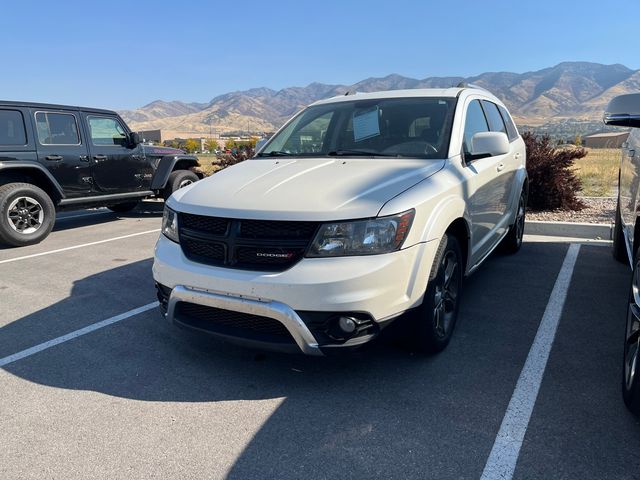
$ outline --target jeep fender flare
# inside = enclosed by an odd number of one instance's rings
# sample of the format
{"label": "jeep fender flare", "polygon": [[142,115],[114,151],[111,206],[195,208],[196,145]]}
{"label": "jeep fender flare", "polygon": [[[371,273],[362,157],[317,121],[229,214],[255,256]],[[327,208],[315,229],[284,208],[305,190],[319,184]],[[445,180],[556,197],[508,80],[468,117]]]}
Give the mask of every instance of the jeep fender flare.
{"label": "jeep fender flare", "polygon": [[201,179],[203,175],[199,168],[200,165],[197,157],[189,155],[169,155],[161,157],[152,180],[151,187],[152,190],[161,190],[165,187],[170,175],[177,165],[180,164],[181,169],[189,170],[195,172]]}
{"label": "jeep fender flare", "polygon": [[0,179],[5,173],[10,176],[23,174],[36,179],[38,186],[47,192],[51,196],[54,203],[58,203],[62,199],[67,198],[63,190],[57,181],[49,171],[39,163],[32,161],[0,161]]}

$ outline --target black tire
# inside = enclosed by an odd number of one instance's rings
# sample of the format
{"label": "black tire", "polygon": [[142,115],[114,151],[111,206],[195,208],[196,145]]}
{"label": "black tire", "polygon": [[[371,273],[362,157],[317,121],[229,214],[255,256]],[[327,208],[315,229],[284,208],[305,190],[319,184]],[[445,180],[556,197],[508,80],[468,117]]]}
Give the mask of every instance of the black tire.
{"label": "black tire", "polygon": [[453,333],[457,319],[464,272],[461,250],[457,240],[453,235],[445,234],[438,247],[432,267],[427,288],[421,305],[409,313],[411,346],[418,351],[429,354],[437,353],[445,349],[449,342]]}
{"label": "black tire", "polygon": [[168,179],[162,195],[166,201],[171,195],[175,191],[199,180],[199,178],[194,172],[187,170],[176,170],[171,173]]}
{"label": "black tire", "polygon": [[0,186],[0,242],[12,246],[25,246],[39,243],[48,236],[54,226],[56,215],[54,204],[48,194],[37,186],[27,183],[11,183]]}
{"label": "black tire", "polygon": [[499,249],[504,253],[509,254],[513,254],[519,251],[522,245],[526,215],[526,206],[527,198],[526,191],[523,187],[518,202],[518,208],[515,221],[502,241]]}
{"label": "black tire", "polygon": [[633,293],[634,287],[638,287],[639,264],[638,252],[636,252],[633,271],[628,300],[623,360],[622,377],[622,391],[624,403],[630,411],[636,415],[640,416],[640,308],[637,303]]}
{"label": "black tire", "polygon": [[139,202],[140,201],[134,201],[132,202],[120,203],[111,205],[107,205],[107,208],[114,212],[119,213],[124,213],[129,212],[136,208],[138,206]]}
{"label": "black tire", "polygon": [[618,199],[616,211],[614,228],[613,235],[613,247],[612,252],[614,259],[622,263],[628,264],[629,260],[625,243],[625,239],[624,234],[622,230],[622,224],[620,208],[620,200]]}

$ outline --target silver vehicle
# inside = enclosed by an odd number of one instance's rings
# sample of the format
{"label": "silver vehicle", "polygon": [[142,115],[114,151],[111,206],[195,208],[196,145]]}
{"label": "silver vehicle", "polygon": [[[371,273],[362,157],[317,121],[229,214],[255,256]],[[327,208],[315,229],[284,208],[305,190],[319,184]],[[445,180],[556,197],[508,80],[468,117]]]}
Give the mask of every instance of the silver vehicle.
{"label": "silver vehicle", "polygon": [[640,93],[619,96],[610,101],[604,115],[604,121],[606,125],[633,127],[627,140],[622,149],[622,157],[619,175],[619,190],[614,233],[613,254],[616,259],[630,265],[633,271],[628,300],[626,323],[622,383],[623,398],[628,408],[636,415],[640,415],[640,365],[638,359],[640,351],[640,203]]}

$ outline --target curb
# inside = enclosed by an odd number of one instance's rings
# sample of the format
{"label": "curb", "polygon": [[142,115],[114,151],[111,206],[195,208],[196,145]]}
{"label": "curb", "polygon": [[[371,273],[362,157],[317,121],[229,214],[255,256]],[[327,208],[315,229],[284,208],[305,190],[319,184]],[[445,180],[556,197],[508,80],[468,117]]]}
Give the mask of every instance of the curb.
{"label": "curb", "polygon": [[525,234],[534,235],[567,237],[600,240],[612,240],[612,224],[579,223],[569,222],[537,221],[527,221],[525,224]]}

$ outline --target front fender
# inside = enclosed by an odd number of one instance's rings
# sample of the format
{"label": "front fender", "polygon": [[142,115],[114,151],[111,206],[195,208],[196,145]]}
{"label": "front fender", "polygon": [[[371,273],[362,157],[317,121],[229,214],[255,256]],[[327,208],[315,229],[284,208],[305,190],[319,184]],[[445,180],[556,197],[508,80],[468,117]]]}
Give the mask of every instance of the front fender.
{"label": "front fender", "polygon": [[156,168],[152,182],[151,187],[154,190],[160,190],[164,188],[168,180],[169,176],[179,162],[185,165],[189,170],[200,165],[197,157],[189,155],[168,155],[161,158]]}

